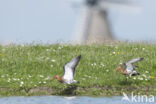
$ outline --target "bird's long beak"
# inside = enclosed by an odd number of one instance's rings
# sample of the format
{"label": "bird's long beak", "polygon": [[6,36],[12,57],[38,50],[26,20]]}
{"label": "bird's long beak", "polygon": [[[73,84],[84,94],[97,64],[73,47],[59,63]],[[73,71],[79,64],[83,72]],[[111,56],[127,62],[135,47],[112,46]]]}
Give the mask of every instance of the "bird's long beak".
{"label": "bird's long beak", "polygon": [[114,69],[114,72],[118,71],[119,69],[120,71],[121,66],[118,66],[118,67]]}
{"label": "bird's long beak", "polygon": [[115,68],[114,71],[115,73],[117,70],[117,68]]}
{"label": "bird's long beak", "polygon": [[50,79],[51,80],[52,80],[56,79],[55,76]]}

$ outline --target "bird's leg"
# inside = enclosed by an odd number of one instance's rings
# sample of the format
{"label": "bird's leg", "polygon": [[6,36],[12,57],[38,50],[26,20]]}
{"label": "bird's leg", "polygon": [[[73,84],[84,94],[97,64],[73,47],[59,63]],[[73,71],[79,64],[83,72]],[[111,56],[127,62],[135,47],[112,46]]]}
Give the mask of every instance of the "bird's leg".
{"label": "bird's leg", "polygon": [[130,76],[126,76],[126,81],[128,81],[129,77]]}
{"label": "bird's leg", "polygon": [[68,85],[64,84],[63,86],[63,90],[64,90],[69,87],[68,86]]}
{"label": "bird's leg", "polygon": [[129,76],[130,78],[130,82],[132,82],[132,77],[133,73],[132,72]]}
{"label": "bird's leg", "polygon": [[131,78],[132,74],[132,73],[128,76]]}
{"label": "bird's leg", "polygon": [[136,65],[135,65],[136,68],[140,67]]}
{"label": "bird's leg", "polygon": [[51,80],[55,80],[56,79],[55,76],[50,79]]}

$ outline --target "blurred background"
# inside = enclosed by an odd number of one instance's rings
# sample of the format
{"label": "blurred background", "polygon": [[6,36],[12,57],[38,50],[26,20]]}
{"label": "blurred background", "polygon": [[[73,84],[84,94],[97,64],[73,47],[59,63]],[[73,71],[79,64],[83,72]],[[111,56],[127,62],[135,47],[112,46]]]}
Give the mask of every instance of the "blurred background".
{"label": "blurred background", "polygon": [[119,41],[143,42],[156,43],[156,5],[155,7],[156,1],[154,0],[0,0],[0,44],[6,45],[12,43],[20,44],[25,43],[39,42],[40,43],[66,43],[70,42],[71,43],[88,44],[96,42],[101,43]]}

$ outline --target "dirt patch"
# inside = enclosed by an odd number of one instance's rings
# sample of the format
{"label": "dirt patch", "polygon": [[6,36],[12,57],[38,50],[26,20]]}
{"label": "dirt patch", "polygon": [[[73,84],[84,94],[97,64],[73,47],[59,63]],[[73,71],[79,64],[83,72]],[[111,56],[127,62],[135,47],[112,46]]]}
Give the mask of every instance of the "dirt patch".
{"label": "dirt patch", "polygon": [[52,88],[48,87],[37,87],[29,89],[28,93],[33,94],[41,93],[45,93],[49,95],[53,94],[54,92],[54,90]]}
{"label": "dirt patch", "polygon": [[[132,92],[137,93],[151,95],[149,94],[156,95],[156,86],[123,86],[107,86],[99,87],[101,86],[84,87],[72,86],[68,86],[65,88],[59,89],[48,87],[43,87],[25,88],[16,89],[6,88],[0,88],[0,95],[3,96],[17,96],[15,95],[22,96],[34,96],[51,95],[68,96],[81,96],[79,95],[88,96],[121,96],[123,92],[128,93],[126,94],[131,94]],[[7,93],[4,93],[5,92]]]}

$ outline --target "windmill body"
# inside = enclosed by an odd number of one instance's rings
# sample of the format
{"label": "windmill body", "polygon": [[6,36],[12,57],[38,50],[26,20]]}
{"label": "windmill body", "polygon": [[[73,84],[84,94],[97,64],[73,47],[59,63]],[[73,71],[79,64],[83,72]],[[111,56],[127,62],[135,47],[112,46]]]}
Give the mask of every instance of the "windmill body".
{"label": "windmill body", "polygon": [[110,41],[114,41],[114,37],[112,35],[110,30],[110,26],[108,22],[107,13],[106,11],[102,11],[95,8],[93,8],[92,11],[91,17],[89,18],[91,18],[89,23],[87,33],[89,34],[83,34],[87,36],[84,37],[87,37],[85,41],[85,43],[89,44],[94,43],[102,43]]}
{"label": "windmill body", "polygon": [[123,0],[86,0],[84,9],[83,9],[82,13],[82,17],[80,22],[79,31],[77,31],[77,35],[76,39],[77,43],[81,44],[85,44],[100,43],[98,44],[105,43],[111,43],[115,41],[115,39],[112,33],[110,24],[108,18],[108,13],[107,8],[108,8],[110,4],[120,4],[127,5],[128,3]]}

